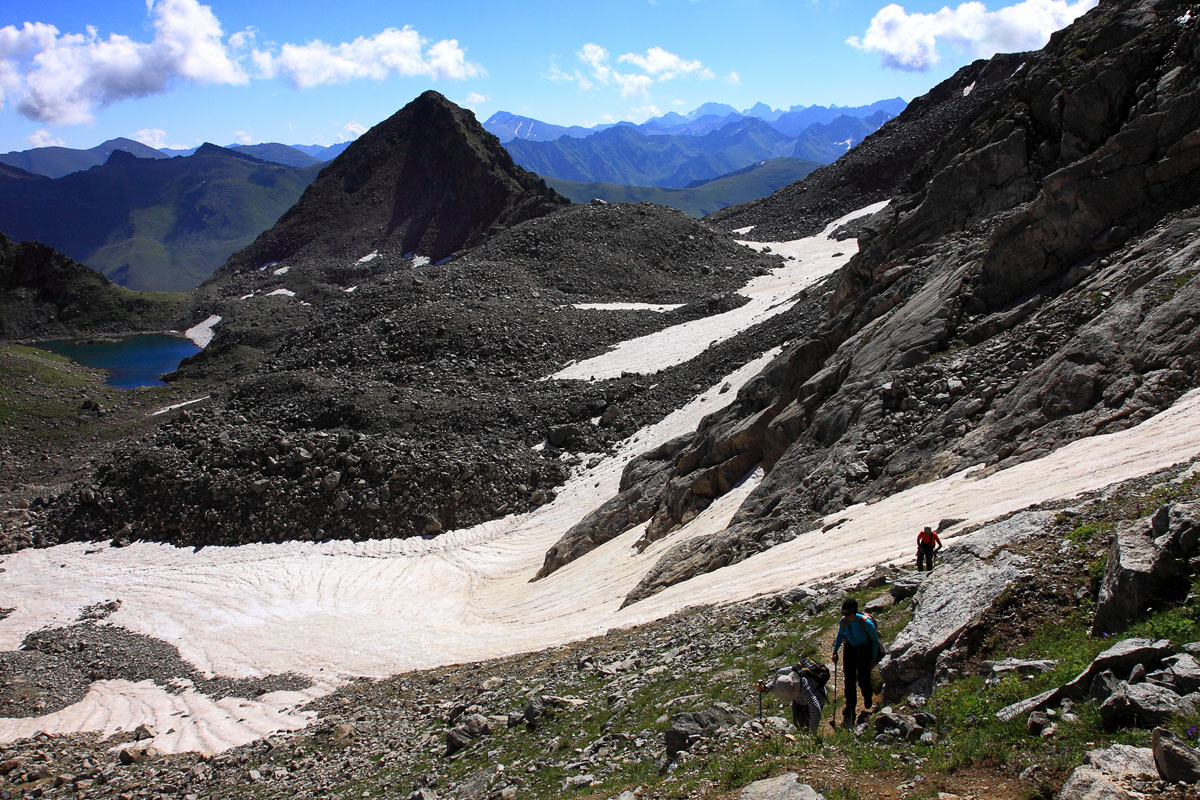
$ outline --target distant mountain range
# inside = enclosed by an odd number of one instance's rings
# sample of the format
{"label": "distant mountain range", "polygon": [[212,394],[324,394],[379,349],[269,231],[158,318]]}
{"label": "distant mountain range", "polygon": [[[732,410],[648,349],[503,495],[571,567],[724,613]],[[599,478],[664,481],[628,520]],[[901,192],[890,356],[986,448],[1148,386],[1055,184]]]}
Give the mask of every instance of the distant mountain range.
{"label": "distant mountain range", "polygon": [[[262,160],[291,166],[304,167],[331,161],[347,148],[351,142],[342,142],[331,146],[315,145],[287,145],[273,142],[248,145],[244,144],[232,144],[223,146],[227,149],[251,155]],[[172,156],[190,156],[199,148],[186,148],[184,149],[163,149],[159,152]]]}
{"label": "distant mountain range", "polygon": [[687,114],[671,112],[639,124],[624,122],[587,127],[575,126],[565,127],[502,111],[496,113],[483,123],[484,128],[505,143],[518,139],[537,142],[554,141],[562,137],[585,138],[617,126],[636,128],[645,134],[702,135],[747,118],[762,120],[786,136],[796,137],[806,128],[815,124],[828,124],[840,117],[869,118],[881,111],[894,118],[907,106],[902,98],[893,98],[858,107],[828,106],[793,106],[786,111],[772,108],[761,102],[741,112],[726,104],[705,103]]}
{"label": "distant mountain range", "polygon": [[269,163],[239,152],[206,144],[188,158],[140,158],[119,149],[102,165],[52,179],[8,166],[0,166],[0,231],[17,241],[39,241],[94,269],[129,289],[170,291],[188,289],[200,284],[235,251],[249,244],[293,205],[319,172],[319,165],[299,168]]}
{"label": "distant mountain range", "polygon": [[81,150],[56,146],[36,148],[24,151],[15,151],[0,155],[0,163],[37,175],[53,178],[59,178],[71,173],[89,169],[105,163],[113,152],[120,150],[145,159],[164,159],[170,156],[136,141],[124,138],[116,138],[86,150]]}
{"label": "distant mountain range", "polygon": [[[143,159],[164,159],[195,154],[200,148],[170,149],[156,149],[136,141],[118,137],[86,150],[54,146],[0,154],[0,163],[37,175],[56,178],[104,164],[114,151],[122,151]],[[337,157],[351,142],[343,142],[332,146],[312,145],[288,145],[277,143],[263,143],[251,145],[231,144],[223,149],[244,153],[264,161],[302,168],[328,162]]]}
{"label": "distant mountain range", "polygon": [[760,162],[709,181],[698,181],[695,185],[682,188],[667,188],[621,185],[593,182],[575,182],[545,177],[545,183],[559,193],[577,203],[585,203],[595,199],[611,202],[644,202],[676,208],[694,217],[702,217],[728,207],[766,196],[778,189],[802,179],[820,166],[818,162],[789,158],[777,158]]}
{"label": "distant mountain range", "polygon": [[549,143],[514,138],[504,145],[518,164],[547,178],[586,183],[599,183],[666,188],[684,188],[734,172],[762,161],[785,157],[828,164],[879,128],[891,115],[880,109],[867,118],[840,116],[828,123],[812,123],[798,135],[789,135],[757,117],[743,117],[703,134],[648,134],[638,127],[625,125],[614,126],[585,138],[563,137]]}

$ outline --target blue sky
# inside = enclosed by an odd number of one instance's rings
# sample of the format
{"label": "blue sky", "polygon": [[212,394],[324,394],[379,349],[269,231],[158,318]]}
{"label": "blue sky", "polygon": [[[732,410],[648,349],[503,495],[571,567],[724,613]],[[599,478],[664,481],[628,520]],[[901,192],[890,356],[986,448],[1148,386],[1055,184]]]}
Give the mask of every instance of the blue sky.
{"label": "blue sky", "polygon": [[430,87],[474,111],[482,121],[499,109],[566,125],[643,119],[670,111],[686,112],[709,100],[744,109],[759,101],[784,110],[793,105],[858,105],[896,96],[911,100],[977,57],[1040,47],[1052,32],[1095,5],[1096,0],[1028,0],[950,5],[919,0],[894,5],[871,0],[538,0],[504,3],[476,0],[425,2],[207,0],[8,0],[0,13],[0,152],[50,144],[86,148],[120,135],[158,146],[193,146],[203,141],[329,144],[353,138]]}

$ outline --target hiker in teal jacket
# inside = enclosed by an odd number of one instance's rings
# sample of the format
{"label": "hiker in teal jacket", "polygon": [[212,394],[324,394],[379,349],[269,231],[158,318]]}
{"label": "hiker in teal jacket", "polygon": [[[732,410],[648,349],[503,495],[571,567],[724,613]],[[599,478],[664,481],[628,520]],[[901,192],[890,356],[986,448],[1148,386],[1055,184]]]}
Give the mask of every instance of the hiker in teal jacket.
{"label": "hiker in teal jacket", "polygon": [[838,662],[838,648],[844,645],[845,704],[843,718],[845,726],[850,727],[855,724],[858,689],[862,693],[864,700],[864,712],[870,712],[874,693],[871,682],[871,671],[882,649],[873,621],[858,613],[858,601],[854,598],[847,598],[842,605],[842,617],[833,647],[833,662]]}

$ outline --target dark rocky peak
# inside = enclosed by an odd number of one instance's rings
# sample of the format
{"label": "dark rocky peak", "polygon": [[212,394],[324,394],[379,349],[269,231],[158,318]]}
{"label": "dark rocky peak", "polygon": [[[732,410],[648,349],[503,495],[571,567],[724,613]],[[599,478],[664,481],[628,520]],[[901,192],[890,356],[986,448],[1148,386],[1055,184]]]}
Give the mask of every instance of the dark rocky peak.
{"label": "dark rocky peak", "polygon": [[191,158],[197,158],[201,159],[208,158],[240,159],[246,161],[261,161],[250,154],[240,152],[232,149],[205,142],[192,154]]}
{"label": "dark rocky peak", "polygon": [[546,187],[540,178],[516,166],[497,139],[483,129],[472,115],[430,90],[360,137],[324,170],[291,210],[249,247],[234,255],[222,272],[253,270],[270,261],[334,258],[354,260],[374,250],[415,253],[437,261],[484,240],[489,233],[546,213],[569,202]]}
{"label": "dark rocky peak", "polygon": [[104,163],[107,164],[115,164],[134,163],[140,159],[127,151],[118,149],[112,151]]}

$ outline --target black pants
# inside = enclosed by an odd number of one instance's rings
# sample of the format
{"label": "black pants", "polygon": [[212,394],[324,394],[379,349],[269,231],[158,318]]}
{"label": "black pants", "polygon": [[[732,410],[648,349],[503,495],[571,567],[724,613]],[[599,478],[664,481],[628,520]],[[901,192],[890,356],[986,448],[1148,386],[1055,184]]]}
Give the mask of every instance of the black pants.
{"label": "black pants", "polygon": [[845,677],[845,707],[843,713],[844,720],[848,723],[852,723],[856,717],[857,696],[860,690],[864,700],[864,709],[872,706],[873,692],[871,681],[871,674],[873,666],[872,647],[870,643],[860,647],[854,647],[847,642],[843,646],[843,657]]}
{"label": "black pants", "polygon": [[924,571],[932,571],[933,567],[934,553],[934,547],[930,544],[919,544],[917,554],[917,567],[918,571],[923,571],[922,565],[923,561],[925,565]]}

